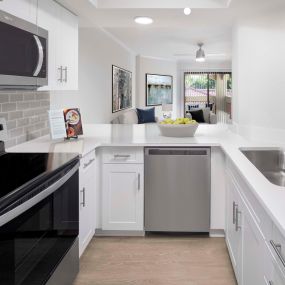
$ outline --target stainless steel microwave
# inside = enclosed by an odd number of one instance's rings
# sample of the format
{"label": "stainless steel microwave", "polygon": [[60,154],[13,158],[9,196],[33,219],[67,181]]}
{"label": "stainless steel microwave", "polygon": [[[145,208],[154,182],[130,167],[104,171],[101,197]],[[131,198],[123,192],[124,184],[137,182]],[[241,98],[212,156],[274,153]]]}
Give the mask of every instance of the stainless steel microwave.
{"label": "stainless steel microwave", "polygon": [[34,89],[48,84],[48,31],[41,28],[36,25],[14,16],[3,11],[0,11],[0,89],[12,88],[15,89]]}

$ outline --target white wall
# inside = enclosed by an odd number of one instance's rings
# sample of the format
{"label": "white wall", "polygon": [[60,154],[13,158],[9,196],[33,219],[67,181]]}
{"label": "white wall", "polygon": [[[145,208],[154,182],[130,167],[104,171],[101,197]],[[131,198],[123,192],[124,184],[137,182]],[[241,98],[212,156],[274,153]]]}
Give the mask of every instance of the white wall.
{"label": "white wall", "polygon": [[[284,110],[285,102],[284,77],[285,57],[284,53],[285,49],[285,16],[284,11],[277,12],[268,14],[267,15],[240,21],[236,26],[233,33],[233,86],[234,90],[233,103],[233,121],[237,128],[238,132],[251,138],[265,139],[274,133],[280,135],[280,131],[285,132],[285,121]],[[282,138],[284,140],[285,134]]]}
{"label": "white wall", "polygon": [[98,28],[79,28],[79,91],[61,91],[51,93],[51,108],[56,109],[56,108],[79,107],[81,110],[83,121],[85,123],[109,123],[113,117],[118,115],[119,113],[112,114],[112,65],[116,65],[123,68],[131,71],[133,76],[133,106],[135,106],[136,77],[135,62],[135,55],[130,51],[126,49],[119,44],[107,34]]}
{"label": "white wall", "polygon": [[[137,61],[136,59],[137,65],[137,99],[136,97],[137,103],[137,107],[142,108],[146,108],[146,73],[154,74],[169,75],[173,76],[173,116],[176,116],[177,112],[177,70],[175,61],[166,60],[153,58],[140,56],[137,56]],[[155,108],[156,110],[156,116],[161,117],[162,115],[161,108],[160,106]]]}

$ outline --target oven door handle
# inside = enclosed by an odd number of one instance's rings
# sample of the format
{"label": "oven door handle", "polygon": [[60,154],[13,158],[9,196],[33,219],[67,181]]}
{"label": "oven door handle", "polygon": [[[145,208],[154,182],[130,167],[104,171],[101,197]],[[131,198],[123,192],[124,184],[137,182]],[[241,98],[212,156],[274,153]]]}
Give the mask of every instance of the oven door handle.
{"label": "oven door handle", "polygon": [[1,216],[0,217],[0,226],[2,226],[9,222],[26,211],[40,202],[50,195],[55,192],[63,185],[78,171],[79,167],[79,161],[74,167],[61,178],[53,184],[49,186],[44,190],[30,199],[24,202],[18,206],[11,210]]}
{"label": "oven door handle", "polygon": [[38,76],[38,75],[40,72],[43,65],[44,55],[43,47],[41,42],[38,36],[37,35],[33,35],[34,38],[38,49],[38,59],[37,66],[33,74],[33,76]]}

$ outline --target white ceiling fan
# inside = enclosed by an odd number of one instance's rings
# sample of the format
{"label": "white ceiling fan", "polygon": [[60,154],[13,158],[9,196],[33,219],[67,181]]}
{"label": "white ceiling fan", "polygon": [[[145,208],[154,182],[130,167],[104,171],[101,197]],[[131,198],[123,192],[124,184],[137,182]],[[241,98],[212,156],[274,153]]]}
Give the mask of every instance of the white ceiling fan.
{"label": "white ceiling fan", "polygon": [[220,53],[205,53],[205,52],[203,48],[204,44],[202,43],[198,43],[198,49],[196,52],[196,54],[190,53],[178,53],[173,55],[176,57],[190,57],[195,58],[197,62],[203,62],[205,61],[207,57],[226,57],[226,54]]}

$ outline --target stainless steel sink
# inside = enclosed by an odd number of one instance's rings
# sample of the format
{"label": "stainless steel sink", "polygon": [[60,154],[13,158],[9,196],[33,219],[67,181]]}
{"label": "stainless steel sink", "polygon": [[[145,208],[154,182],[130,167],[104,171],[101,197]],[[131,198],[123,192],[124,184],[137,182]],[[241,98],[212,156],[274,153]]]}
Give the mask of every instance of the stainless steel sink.
{"label": "stainless steel sink", "polygon": [[259,149],[241,148],[240,150],[257,169],[272,183],[276,185],[285,187],[285,150],[279,148],[271,149],[273,148],[267,149],[263,149],[265,148]]}

